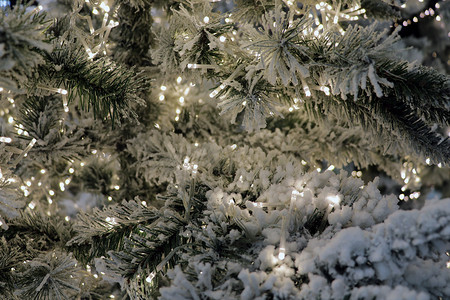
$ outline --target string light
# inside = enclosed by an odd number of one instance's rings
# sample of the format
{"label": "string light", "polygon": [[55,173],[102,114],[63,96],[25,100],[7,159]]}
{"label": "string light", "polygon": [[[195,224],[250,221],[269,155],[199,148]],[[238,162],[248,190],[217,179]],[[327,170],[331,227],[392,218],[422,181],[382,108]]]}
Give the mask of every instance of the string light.
{"label": "string light", "polygon": [[155,276],[156,276],[155,272],[151,272],[149,276],[147,277],[146,278],[146,282],[151,283]]}
{"label": "string light", "polygon": [[13,140],[9,137],[0,137],[0,142],[7,143],[11,143],[12,141]]}
{"label": "string light", "polygon": [[332,206],[332,207],[339,204],[341,200],[339,195],[330,195],[325,198],[330,202],[330,206]]}

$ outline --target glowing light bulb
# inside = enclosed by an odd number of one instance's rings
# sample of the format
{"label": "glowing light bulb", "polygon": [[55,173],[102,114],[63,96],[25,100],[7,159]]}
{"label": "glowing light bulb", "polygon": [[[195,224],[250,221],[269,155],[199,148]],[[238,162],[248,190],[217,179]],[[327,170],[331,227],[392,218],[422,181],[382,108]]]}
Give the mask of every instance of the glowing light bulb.
{"label": "glowing light bulb", "polygon": [[153,272],[147,277],[146,278],[146,282],[151,283],[154,278],[156,274]]}
{"label": "glowing light bulb", "polygon": [[203,20],[205,24],[209,23],[210,19],[208,16],[205,16],[203,19]]}
{"label": "glowing light bulb", "polygon": [[333,206],[339,204],[341,199],[340,199],[339,195],[330,195],[325,198],[332,203],[329,204],[331,205],[329,206]]}
{"label": "glowing light bulb", "polygon": [[0,142],[9,143],[13,142],[11,141],[13,140],[9,137],[0,137]]}
{"label": "glowing light bulb", "polygon": [[311,97],[311,92],[308,86],[306,84],[303,88],[304,92],[305,92],[305,96],[307,97]]}
{"label": "glowing light bulb", "polygon": [[106,12],[109,12],[110,11],[110,7],[104,2],[101,2],[100,7],[101,8]]}
{"label": "glowing light bulb", "polygon": [[177,83],[181,83],[182,79],[183,78],[179,77],[176,79]]}
{"label": "glowing light bulb", "polygon": [[163,85],[159,88],[163,91],[166,91],[167,89],[167,87]]}
{"label": "glowing light bulb", "polygon": [[222,42],[225,42],[226,41],[226,37],[224,36],[220,36],[219,40]]}

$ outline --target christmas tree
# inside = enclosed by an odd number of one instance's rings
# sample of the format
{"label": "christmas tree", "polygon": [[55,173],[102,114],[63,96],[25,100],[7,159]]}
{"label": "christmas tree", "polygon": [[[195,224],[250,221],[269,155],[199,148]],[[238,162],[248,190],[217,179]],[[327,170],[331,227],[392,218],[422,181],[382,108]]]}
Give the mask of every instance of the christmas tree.
{"label": "christmas tree", "polygon": [[0,1],[0,299],[445,299],[450,299],[450,140],[450,59],[450,1],[328,0],[41,0],[37,1]]}

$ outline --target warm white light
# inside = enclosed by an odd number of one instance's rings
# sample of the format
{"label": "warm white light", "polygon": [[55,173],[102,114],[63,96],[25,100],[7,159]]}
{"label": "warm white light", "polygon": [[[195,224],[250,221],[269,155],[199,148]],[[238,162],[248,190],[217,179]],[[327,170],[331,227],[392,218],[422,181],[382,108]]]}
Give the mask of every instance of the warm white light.
{"label": "warm white light", "polygon": [[181,83],[182,79],[183,78],[179,77],[176,79],[177,83]]}
{"label": "warm white light", "polygon": [[163,91],[166,91],[167,89],[167,87],[163,85],[159,88]]}
{"label": "warm white light", "polygon": [[339,195],[329,195],[328,197],[327,195],[327,200],[331,202],[330,205],[333,206],[339,204],[341,199],[340,199]]}
{"label": "warm white light", "polygon": [[208,23],[210,20],[211,19],[207,16],[205,16],[203,20],[205,22],[203,23]]}
{"label": "warm white light", "polygon": [[0,142],[9,143],[13,142],[11,141],[13,140],[9,137],[0,137]]}
{"label": "warm white light", "polygon": [[109,12],[110,11],[110,7],[104,2],[101,2],[100,7],[101,8],[106,12]]}
{"label": "warm white light", "polygon": [[311,97],[311,92],[308,86],[305,85],[303,88],[304,92],[305,92],[305,96],[307,97]]}
{"label": "warm white light", "polygon": [[225,42],[226,41],[226,37],[224,36],[220,36],[219,40],[222,42]]}
{"label": "warm white light", "polygon": [[151,283],[154,277],[155,277],[155,273],[153,272],[147,277],[146,278],[146,282]]}
{"label": "warm white light", "polygon": [[72,174],[74,173],[74,169],[73,168],[69,168],[69,173]]}
{"label": "warm white light", "polygon": [[278,257],[280,260],[284,260],[285,256],[285,248],[283,247],[281,247],[279,251]]}

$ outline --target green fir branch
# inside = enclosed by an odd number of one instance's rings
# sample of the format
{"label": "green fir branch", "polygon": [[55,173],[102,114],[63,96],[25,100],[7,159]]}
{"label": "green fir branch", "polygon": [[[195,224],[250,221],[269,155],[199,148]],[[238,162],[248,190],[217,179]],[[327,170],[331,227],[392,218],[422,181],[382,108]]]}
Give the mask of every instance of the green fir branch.
{"label": "green fir branch", "polygon": [[143,103],[138,95],[140,91],[147,89],[148,81],[141,74],[137,74],[132,68],[131,70],[116,64],[105,57],[94,60],[90,60],[83,50],[67,42],[54,49],[53,52],[45,56],[47,64],[41,67],[29,88],[31,94],[36,89],[54,89],[63,88],[67,90],[69,102],[79,99],[80,106],[85,110],[92,110],[95,117],[105,118],[109,115],[113,121],[119,121],[119,117],[130,114],[129,109],[131,102]]}
{"label": "green fir branch", "polygon": [[13,9],[7,8],[0,9],[0,87],[16,92],[23,88],[29,77],[37,66],[41,65],[44,61],[42,52],[46,53],[51,52],[52,46],[48,41],[46,35],[44,34],[49,22],[46,18],[45,13],[39,13],[37,9],[27,13],[30,4],[24,5],[20,2],[15,5]]}

